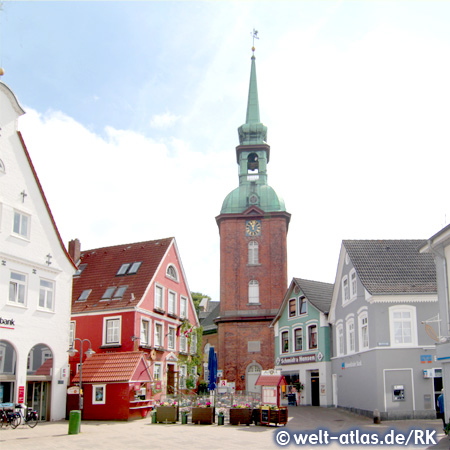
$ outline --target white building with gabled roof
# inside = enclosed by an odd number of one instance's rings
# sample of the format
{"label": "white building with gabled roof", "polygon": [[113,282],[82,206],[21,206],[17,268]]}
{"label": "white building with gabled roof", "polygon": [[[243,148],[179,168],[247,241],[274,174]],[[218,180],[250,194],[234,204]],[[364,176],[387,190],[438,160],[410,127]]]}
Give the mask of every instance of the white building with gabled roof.
{"label": "white building with gabled roof", "polygon": [[18,119],[24,112],[10,88],[0,81],[0,403],[25,403],[38,411],[40,420],[59,420],[65,417],[66,389],[68,378],[68,358],[72,277],[75,271],[75,267],[64,246],[22,136],[18,130]]}

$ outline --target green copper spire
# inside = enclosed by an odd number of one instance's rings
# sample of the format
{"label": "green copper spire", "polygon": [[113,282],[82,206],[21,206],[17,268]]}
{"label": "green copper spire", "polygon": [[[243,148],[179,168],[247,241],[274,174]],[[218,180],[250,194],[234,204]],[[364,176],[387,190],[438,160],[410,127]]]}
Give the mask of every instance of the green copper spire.
{"label": "green copper spire", "polygon": [[256,70],[255,57],[253,53],[251,60],[251,70],[247,108],[246,123],[242,125],[238,128],[238,132],[240,145],[260,144],[266,142],[267,138],[267,127],[263,125],[260,121],[259,106],[257,85]]}
{"label": "green copper spire", "polygon": [[239,168],[239,186],[227,195],[222,205],[221,214],[238,214],[243,213],[251,207],[255,207],[264,212],[271,213],[286,212],[284,201],[267,182],[267,166],[270,155],[270,146],[266,143],[267,135],[267,127],[260,122],[258,95],[256,76],[255,55],[251,57],[251,70],[247,109],[246,123],[238,128],[240,145],[236,149],[236,157]]}

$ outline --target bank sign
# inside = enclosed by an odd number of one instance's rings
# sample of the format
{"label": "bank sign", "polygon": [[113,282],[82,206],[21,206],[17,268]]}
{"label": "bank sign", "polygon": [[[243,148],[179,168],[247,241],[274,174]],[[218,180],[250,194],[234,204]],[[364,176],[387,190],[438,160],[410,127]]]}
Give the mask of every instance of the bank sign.
{"label": "bank sign", "polygon": [[316,362],[317,358],[316,359],[316,354],[310,354],[308,355],[302,355],[286,357],[280,357],[279,360],[280,358],[279,364],[283,365],[298,364]]}
{"label": "bank sign", "polygon": [[0,318],[0,328],[13,329],[15,328],[15,323],[14,319],[8,319],[1,317]]}

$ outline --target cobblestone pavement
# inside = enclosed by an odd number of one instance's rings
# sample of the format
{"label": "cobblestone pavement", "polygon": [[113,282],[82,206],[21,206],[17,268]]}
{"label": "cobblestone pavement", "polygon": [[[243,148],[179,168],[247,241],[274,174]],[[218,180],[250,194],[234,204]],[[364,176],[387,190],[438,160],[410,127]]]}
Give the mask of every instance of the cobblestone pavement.
{"label": "cobblestone pavement", "polygon": [[[280,446],[275,443],[275,436],[283,431],[294,433],[321,428],[338,433],[354,428],[368,432],[377,431],[382,433],[392,428],[406,432],[412,429],[428,429],[437,431],[435,438],[439,443],[431,448],[440,449],[449,449],[449,441],[442,431],[442,422],[438,420],[412,420],[383,422],[377,426],[370,419],[339,410],[314,407],[289,407],[289,421],[286,427],[278,426],[233,426],[226,423],[224,426],[213,425],[152,424],[150,418],[128,422],[116,422],[82,421],[80,434],[68,435],[68,421],[40,423],[33,429],[23,425],[14,430],[7,428],[0,429],[0,449],[85,449],[89,448],[102,449],[128,448],[139,449],[161,449],[165,448],[202,449],[258,449],[258,450],[302,447],[309,450],[313,445],[298,445],[291,441],[288,445]],[[327,446],[315,445],[327,449],[341,449],[347,446],[334,442]],[[426,444],[413,448],[420,449],[427,448]],[[357,445],[352,448],[367,448],[368,446]]]}

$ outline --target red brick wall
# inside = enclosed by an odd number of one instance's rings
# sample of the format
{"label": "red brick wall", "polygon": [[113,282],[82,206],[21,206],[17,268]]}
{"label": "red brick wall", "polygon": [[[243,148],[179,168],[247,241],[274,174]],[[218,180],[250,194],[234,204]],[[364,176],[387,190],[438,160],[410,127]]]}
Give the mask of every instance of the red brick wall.
{"label": "red brick wall", "polygon": [[[224,373],[223,378],[229,381],[236,382],[236,390],[246,390],[246,379],[242,380],[241,376],[246,374],[246,370],[249,364],[255,361],[261,365],[264,371],[274,367],[274,342],[273,329],[269,327],[270,321],[256,322],[227,322],[219,324],[218,333],[219,340],[218,363],[218,368],[223,369]],[[262,350],[258,353],[248,353],[248,341],[260,341]]]}
{"label": "red brick wall", "polygon": [[[249,237],[245,235],[245,228],[246,218],[237,218],[223,219],[220,223],[221,255],[220,267],[221,273],[221,282],[220,295],[221,311],[244,309],[278,309],[287,288],[287,248],[286,244],[287,226],[285,217],[261,218],[261,236]],[[248,306],[248,282],[254,278],[259,282],[261,306]],[[252,240],[256,240],[259,244],[259,266],[248,266],[248,243]]]}
{"label": "red brick wall", "polygon": [[[274,368],[274,342],[273,329],[269,328],[271,320],[243,320],[242,311],[254,311],[256,315],[266,316],[269,310],[277,310],[281,303],[287,287],[287,223],[286,216],[266,214],[261,220],[261,236],[249,237],[245,235],[245,226],[246,220],[258,217],[222,217],[219,224],[221,244],[221,260],[220,315],[223,320],[227,312],[236,311],[241,317],[231,322],[218,322],[218,368],[224,370],[224,379],[236,382],[236,390],[246,389],[246,380],[240,377],[245,376],[248,365],[254,361],[260,364],[264,370]],[[248,284],[251,279],[258,279],[260,305],[248,305]],[[259,266],[248,265],[248,243],[255,239],[259,244]],[[261,351],[248,353],[248,341],[260,341]]]}

